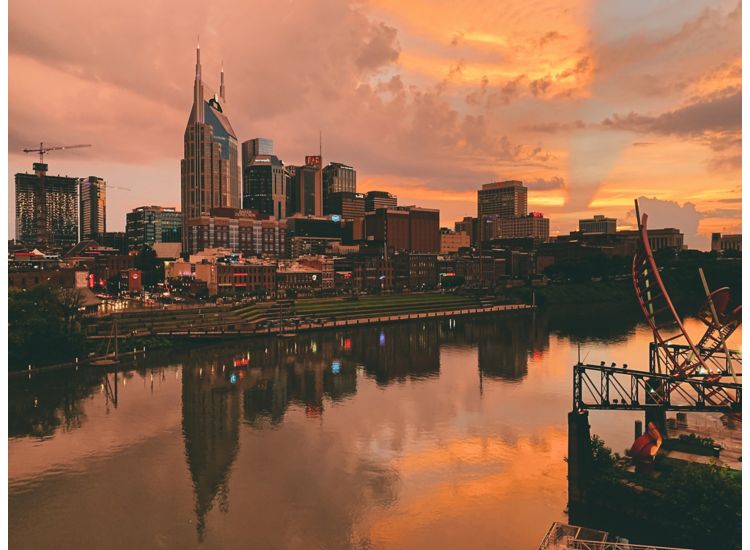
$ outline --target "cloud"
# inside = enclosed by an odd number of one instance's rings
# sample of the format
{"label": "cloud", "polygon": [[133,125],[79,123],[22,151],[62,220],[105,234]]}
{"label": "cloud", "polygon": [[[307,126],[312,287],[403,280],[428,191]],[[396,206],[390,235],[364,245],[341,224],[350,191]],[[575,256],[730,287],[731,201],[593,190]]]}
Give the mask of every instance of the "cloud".
{"label": "cloud", "polygon": [[615,114],[603,120],[602,125],[607,128],[633,131],[643,133],[655,133],[677,135],[700,135],[711,131],[715,132],[736,131],[741,130],[741,118],[742,96],[741,91],[729,90],[727,94],[720,97],[711,97],[675,110],[666,112],[656,116],[643,115],[633,112],[626,115]]}
{"label": "cloud", "polygon": [[709,169],[716,171],[736,171],[741,169],[741,124],[742,96],[741,91],[730,88],[701,99],[683,107],[657,115],[644,115],[633,112],[626,115],[615,114],[601,121],[602,127],[615,130],[631,131],[643,134],[657,134],[687,137],[708,147],[716,153],[708,162]]}
{"label": "cloud", "polygon": [[543,47],[549,43],[551,43],[555,41],[560,40],[566,37],[556,31],[550,31],[543,35],[539,40],[539,47]]}
{"label": "cloud", "polygon": [[569,122],[547,122],[535,123],[524,125],[523,129],[530,132],[554,134],[560,132],[566,132],[576,130],[581,130],[587,127],[587,124],[581,120],[576,120]]}
{"label": "cloud", "polygon": [[548,191],[546,190],[565,189],[565,182],[563,178],[559,176],[554,176],[548,179],[540,178],[524,181],[524,184],[531,190]]}
{"label": "cloud", "polygon": [[[686,202],[681,205],[677,201],[663,200],[652,197],[639,196],[638,201],[641,214],[648,214],[648,227],[652,229],[669,227],[680,229],[684,236],[684,242],[691,248],[700,248],[705,249],[707,245],[707,237],[698,233],[700,220],[706,216],[697,210],[696,205],[691,202]],[[635,213],[634,209],[628,212],[628,219],[635,220]]]}
{"label": "cloud", "polygon": [[380,21],[378,24],[370,26],[368,40],[363,46],[359,55],[356,60],[357,66],[366,70],[374,70],[397,61],[400,53],[400,47],[397,37],[397,30]]}

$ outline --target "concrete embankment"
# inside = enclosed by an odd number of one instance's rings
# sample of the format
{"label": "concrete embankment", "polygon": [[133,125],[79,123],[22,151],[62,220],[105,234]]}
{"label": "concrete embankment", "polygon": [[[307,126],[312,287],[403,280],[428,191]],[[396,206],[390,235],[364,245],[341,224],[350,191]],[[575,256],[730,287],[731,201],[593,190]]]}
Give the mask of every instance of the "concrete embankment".
{"label": "concrete embankment", "polygon": [[202,338],[222,338],[256,336],[333,328],[351,327],[393,322],[472,315],[516,311],[531,311],[535,306],[523,304],[513,304],[511,305],[497,305],[486,307],[465,308],[441,311],[406,313],[391,315],[383,315],[326,321],[317,323],[309,322],[305,323],[271,326],[262,329],[246,330],[173,330],[153,333],[157,336],[164,336]]}

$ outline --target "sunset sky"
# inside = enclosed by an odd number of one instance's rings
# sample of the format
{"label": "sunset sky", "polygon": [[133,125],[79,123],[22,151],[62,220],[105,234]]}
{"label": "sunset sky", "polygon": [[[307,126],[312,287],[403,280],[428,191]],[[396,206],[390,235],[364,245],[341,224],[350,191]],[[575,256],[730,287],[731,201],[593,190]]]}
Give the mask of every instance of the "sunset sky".
{"label": "sunset sky", "polygon": [[51,144],[92,143],[93,148],[49,153],[50,174],[104,177],[112,187],[107,190],[107,230],[124,230],[125,212],[139,205],[178,206],[183,135],[192,100],[196,35],[200,35],[204,80],[217,87],[222,59],[226,74],[227,112],[240,141],[259,136],[273,138],[276,154],[289,165],[318,150],[318,131],[323,131],[323,161],[346,162],[358,170],[358,190],[383,189],[397,194],[401,203],[440,208],[443,226],[476,212],[476,189],[490,181],[521,178],[529,187],[529,208],[549,215],[553,234],[570,232],[581,217],[598,213],[617,217],[622,228],[634,224],[632,199],[643,196],[654,227],[679,226],[690,246],[707,248],[710,231],[741,231],[741,9],[739,1],[661,1],[561,2],[553,0],[472,1],[218,0],[213,1],[165,0],[148,2],[11,0],[9,12],[9,232],[15,234],[13,173],[30,170],[36,158],[20,151],[41,141]]}

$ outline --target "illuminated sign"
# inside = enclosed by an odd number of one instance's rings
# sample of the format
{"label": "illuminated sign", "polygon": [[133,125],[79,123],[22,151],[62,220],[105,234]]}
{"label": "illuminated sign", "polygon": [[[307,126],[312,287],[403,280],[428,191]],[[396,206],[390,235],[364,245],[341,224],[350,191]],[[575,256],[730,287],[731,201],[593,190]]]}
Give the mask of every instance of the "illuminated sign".
{"label": "illuminated sign", "polygon": [[340,222],[341,220],[341,216],[337,214],[333,214],[332,216],[331,214],[331,221],[336,222]]}
{"label": "illuminated sign", "polygon": [[339,374],[340,370],[340,362],[338,361],[333,361],[331,365],[331,370],[333,374]]}
{"label": "illuminated sign", "polygon": [[317,167],[315,168],[320,168],[322,163],[322,159],[321,156],[317,155],[311,155],[305,157],[305,164],[308,166]]}

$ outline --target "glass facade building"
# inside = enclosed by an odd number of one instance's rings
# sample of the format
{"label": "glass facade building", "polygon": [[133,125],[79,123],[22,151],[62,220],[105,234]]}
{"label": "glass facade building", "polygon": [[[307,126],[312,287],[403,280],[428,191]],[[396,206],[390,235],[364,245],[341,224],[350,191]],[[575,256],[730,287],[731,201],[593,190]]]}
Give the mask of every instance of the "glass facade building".
{"label": "glass facade building", "polygon": [[[184,155],[181,164],[181,203],[184,226],[188,219],[209,213],[211,209],[221,207],[240,208],[242,200],[238,151],[238,139],[224,111],[225,104],[223,70],[221,74],[220,96],[216,94],[202,81],[200,57],[200,49],[197,49],[197,56],[193,104],[184,135]],[[183,249],[187,249],[187,243],[183,241]],[[183,237],[186,238],[186,231],[182,231]]]}
{"label": "glass facade building", "polygon": [[140,250],[144,245],[152,247],[155,243],[166,242],[182,242],[182,214],[174,208],[155,206],[141,206],[126,214],[126,236],[129,250]]}
{"label": "glass facade building", "polygon": [[243,168],[243,208],[254,210],[262,216],[272,216],[279,220],[287,216],[287,192],[289,176],[281,161],[275,155],[255,155]]}
{"label": "glass facade building", "polygon": [[323,168],[323,186],[324,202],[327,197],[332,194],[341,192],[356,193],[356,172],[354,168],[345,164],[332,162]]}

